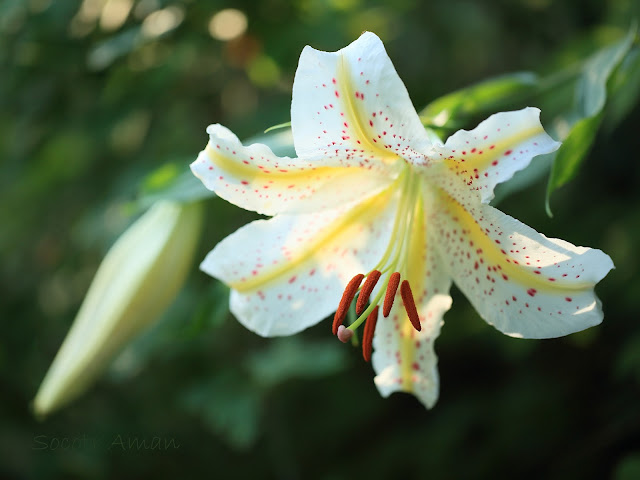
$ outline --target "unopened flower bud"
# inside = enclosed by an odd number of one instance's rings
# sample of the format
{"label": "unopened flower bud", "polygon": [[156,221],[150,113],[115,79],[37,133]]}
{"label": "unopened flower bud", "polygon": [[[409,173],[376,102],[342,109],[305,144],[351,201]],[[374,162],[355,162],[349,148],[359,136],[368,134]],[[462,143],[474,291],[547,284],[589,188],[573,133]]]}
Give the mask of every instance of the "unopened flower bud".
{"label": "unopened flower bud", "polygon": [[162,200],[154,205],[127,229],[111,248],[100,265],[76,318],[42,383],[33,403],[34,412],[40,416],[46,415],[66,404],[85,391],[119,351],[134,337],[157,320],[172,302],[181,288],[191,267],[202,223],[202,209],[198,203],[182,204]]}

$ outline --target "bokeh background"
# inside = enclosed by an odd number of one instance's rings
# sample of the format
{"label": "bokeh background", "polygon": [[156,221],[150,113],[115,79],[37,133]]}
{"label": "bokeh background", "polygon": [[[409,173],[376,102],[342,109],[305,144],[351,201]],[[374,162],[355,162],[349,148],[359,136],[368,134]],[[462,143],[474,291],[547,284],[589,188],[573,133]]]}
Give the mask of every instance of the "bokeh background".
{"label": "bokeh background", "polygon": [[[446,93],[492,76],[524,69],[544,73],[576,63],[595,49],[623,36],[640,7],[634,0],[550,1],[285,0],[243,1],[85,0],[81,1],[7,0],[0,3],[0,295],[2,330],[0,337],[0,478],[276,478],[280,479],[425,478],[640,478],[640,285],[638,247],[640,243],[640,109],[636,104],[613,129],[605,125],[576,179],[553,195],[554,219],[544,213],[545,178],[503,199],[499,207],[545,234],[605,250],[617,266],[597,288],[606,316],[602,325],[565,338],[542,341],[512,340],[485,324],[457,290],[436,348],[440,358],[441,398],[430,412],[407,394],[380,399],[372,381],[373,373],[358,351],[337,343],[325,322],[291,339],[262,339],[241,327],[227,312],[227,289],[194,268],[182,293],[160,322],[122,353],[105,376],[82,398],[43,421],[36,421],[29,406],[76,313],[101,257],[144,206],[144,186],[186,168],[206,142],[205,126],[219,121],[245,139],[289,119],[291,86],[299,54],[306,43],[323,50],[339,50],[367,29],[380,35],[417,108]],[[196,259],[202,258],[217,241],[255,217],[220,200],[207,200],[207,222]],[[157,436],[167,448],[129,448],[128,439],[151,440]]]}

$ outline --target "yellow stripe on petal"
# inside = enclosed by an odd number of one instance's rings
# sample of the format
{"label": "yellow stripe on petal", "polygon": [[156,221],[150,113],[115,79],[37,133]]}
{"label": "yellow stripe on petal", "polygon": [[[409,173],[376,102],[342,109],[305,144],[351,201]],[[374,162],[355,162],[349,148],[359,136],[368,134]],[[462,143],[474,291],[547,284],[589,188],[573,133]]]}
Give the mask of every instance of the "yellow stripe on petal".
{"label": "yellow stripe on petal", "polygon": [[342,53],[337,63],[336,70],[336,79],[339,90],[336,90],[339,100],[344,107],[347,119],[346,123],[347,127],[356,138],[358,144],[376,154],[380,160],[390,163],[398,160],[398,156],[382,148],[372,136],[377,135],[372,127],[367,127],[363,122],[367,121],[368,115],[364,108],[357,104],[354,99],[359,98],[360,92],[358,92],[358,98],[352,84],[351,73],[349,68],[348,61]]}
{"label": "yellow stripe on petal", "polygon": [[[427,250],[427,245],[423,199],[420,194],[415,205],[414,222],[412,226],[412,234],[410,240],[407,273],[408,279],[412,287],[414,294],[420,294],[425,290],[426,276],[426,258],[422,258],[423,253]],[[414,393],[414,364],[416,360],[416,345],[415,340],[416,332],[404,311],[401,329],[402,333],[399,345],[402,362],[401,367],[402,391]]]}
{"label": "yellow stripe on petal", "polygon": [[393,181],[395,174],[389,171],[374,170],[367,164],[344,165],[336,158],[321,158],[311,161],[298,158],[278,157],[266,145],[258,144],[244,146],[234,134],[221,125],[210,125],[207,130],[211,137],[205,149],[191,165],[192,172],[211,190],[224,199],[243,208],[267,215],[275,215],[279,213],[304,213],[337,208],[376,193]]}
{"label": "yellow stripe on petal", "polygon": [[342,237],[349,234],[348,229],[359,225],[363,226],[372,221],[387,205],[394,190],[391,185],[381,192],[367,199],[350,209],[313,239],[306,248],[295,252],[286,263],[281,263],[276,266],[265,267],[260,273],[249,278],[228,283],[231,288],[239,292],[244,293],[267,287],[269,283],[279,280],[284,274],[293,274],[311,258],[318,254],[319,250],[331,243],[340,243]]}
{"label": "yellow stripe on petal", "polygon": [[335,209],[303,214],[282,214],[266,220],[257,220],[241,228],[218,244],[207,256],[200,266],[203,271],[223,281],[232,288],[230,305],[232,313],[248,328],[264,336],[283,335],[294,333],[314,324],[335,310],[345,285],[355,273],[370,271],[384,252],[389,242],[400,195],[396,185],[370,195],[357,203],[352,202]]}
{"label": "yellow stripe on petal", "polygon": [[551,338],[569,334],[600,323],[603,315],[592,287],[613,267],[610,258],[598,250],[576,246],[558,239],[548,238],[520,222],[471,196],[468,203],[461,203],[441,189],[433,195],[433,208],[429,216],[437,227],[438,247],[443,258],[447,259],[448,269],[460,289],[473,305],[483,319],[507,335],[528,338]]}
{"label": "yellow stripe on petal", "polygon": [[402,164],[400,157],[410,163],[424,164],[424,152],[428,152],[432,144],[412,104],[406,89],[397,74],[379,38],[370,33],[365,33],[355,42],[337,52],[322,52],[307,46],[303,51],[294,81],[291,113],[292,131],[298,155],[306,159],[338,159],[346,165],[363,166],[385,171],[393,164]]}
{"label": "yellow stripe on petal", "polygon": [[351,175],[355,173],[347,168],[341,167],[316,167],[310,166],[294,169],[287,165],[282,165],[274,164],[272,168],[264,167],[261,168],[255,164],[251,162],[251,157],[247,160],[240,160],[229,156],[222,153],[221,150],[209,143],[205,149],[209,159],[213,164],[233,177],[246,181],[250,184],[258,180],[261,182],[268,181],[272,183],[279,182],[288,182],[286,183],[305,181],[309,183],[322,177],[326,177],[335,178],[339,176]]}
{"label": "yellow stripe on petal", "polygon": [[[524,252],[518,251],[520,261],[508,252],[514,240],[519,240],[511,235],[502,235],[509,232],[497,231],[501,226],[490,224],[481,226],[472,213],[445,191],[440,189],[437,194],[442,207],[448,214],[452,220],[460,226],[460,230],[455,229],[451,232],[443,232],[447,237],[446,241],[452,241],[469,242],[470,251],[475,251],[476,258],[474,268],[478,275],[516,282],[535,291],[541,291],[562,295],[564,291],[578,291],[593,288],[593,282],[587,281],[575,281],[578,279],[549,273],[548,268],[572,259],[570,252],[563,253],[561,248],[549,253],[545,262],[539,261],[531,265],[522,265],[522,257],[527,257]],[[501,239],[489,237],[492,230],[498,235]],[[475,256],[470,254],[468,260],[472,260]],[[448,235],[460,237],[450,239]],[[532,255],[540,253],[532,251]]]}

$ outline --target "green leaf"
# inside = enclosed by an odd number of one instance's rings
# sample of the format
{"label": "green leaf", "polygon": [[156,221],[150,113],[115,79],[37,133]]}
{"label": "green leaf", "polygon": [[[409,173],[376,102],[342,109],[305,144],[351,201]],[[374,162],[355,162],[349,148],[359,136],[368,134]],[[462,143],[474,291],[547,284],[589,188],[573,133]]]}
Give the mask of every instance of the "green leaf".
{"label": "green leaf", "polygon": [[262,408],[261,403],[262,398],[261,393],[256,387],[247,382],[247,378],[236,371],[224,371],[210,380],[196,383],[185,391],[180,398],[181,405],[188,411],[200,416],[205,424],[210,430],[224,438],[230,446],[240,450],[250,448],[257,439]]}
{"label": "green leaf", "polygon": [[265,130],[264,133],[266,134],[272,131],[284,128],[290,128],[291,126],[291,121],[283,123],[281,123],[270,127]]}
{"label": "green leaf", "polygon": [[551,192],[560,186],[564,185],[575,176],[582,161],[590,149],[593,143],[603,115],[596,115],[598,116],[584,118],[576,123],[560,148],[557,152],[552,168],[551,177],[547,187],[546,206],[547,215],[552,216],[549,200]]}
{"label": "green leaf", "polygon": [[632,480],[640,478],[640,453],[634,452],[624,457],[616,466],[613,478],[615,480]]}
{"label": "green leaf", "polygon": [[632,44],[636,33],[634,27],[628,33],[623,40],[612,46],[602,49],[591,57],[584,65],[582,74],[576,87],[576,106],[579,113],[585,117],[590,117],[599,113],[603,108],[606,102],[607,92],[607,82],[615,68],[622,61]]}
{"label": "green leaf", "polygon": [[469,118],[484,112],[497,112],[504,106],[516,103],[518,98],[522,98],[534,91],[539,81],[538,76],[531,72],[518,72],[493,78],[443,96],[435,100],[425,107],[420,113],[423,124],[430,126],[455,128]]}
{"label": "green leaf", "polygon": [[114,63],[117,59],[129,54],[139,45],[143,42],[143,38],[140,27],[134,27],[114,35],[99,43],[90,50],[87,59],[87,63],[91,70],[100,71],[106,69]]}
{"label": "green leaf", "polygon": [[186,162],[180,162],[167,164],[155,170],[145,178],[142,184],[141,193],[138,203],[141,208],[146,209],[155,203],[160,200],[170,200],[182,203],[189,203],[211,197],[216,196],[213,192],[206,189],[202,183],[189,169]]}
{"label": "green leaf", "polygon": [[610,97],[609,104],[607,108],[607,116],[603,126],[608,131],[613,130],[626,116],[636,104],[640,96],[640,48],[637,47],[630,50],[619,66],[612,75],[610,81]]}
{"label": "green leaf", "polygon": [[607,95],[607,83],[613,71],[621,62],[631,47],[636,34],[635,24],[629,31],[625,38],[616,44],[602,49],[587,60],[584,65],[576,86],[575,95],[574,110],[565,115],[564,121],[569,122],[570,128],[566,137],[562,139],[564,143],[557,153],[547,187],[547,192],[545,204],[547,213],[551,217],[550,198],[552,193],[558,188],[570,181],[576,174],[583,160],[589,151],[601,122],[601,113],[606,103]]}
{"label": "green leaf", "polygon": [[292,129],[288,129],[280,131],[273,131],[273,126],[268,133],[251,137],[243,142],[246,146],[255,143],[260,143],[269,147],[273,152],[275,154],[279,156],[287,156],[294,157],[296,154],[293,143]]}
{"label": "green leaf", "polygon": [[193,338],[205,334],[208,330],[221,327],[229,317],[229,308],[228,304],[229,294],[229,288],[221,282],[213,282],[209,288],[205,295],[198,295],[199,298],[194,298],[193,301],[198,303],[198,307],[192,320],[186,325],[184,333],[187,337]]}
{"label": "green leaf", "polygon": [[258,384],[268,387],[272,387],[292,378],[314,378],[334,374],[342,369],[346,361],[346,351],[339,342],[332,340],[314,342],[301,340],[297,336],[273,340],[265,349],[250,356],[247,361],[247,367]]}
{"label": "green leaf", "polygon": [[627,339],[625,341],[621,346],[620,350],[616,357],[616,359],[614,375],[618,381],[634,381],[640,385],[640,333],[635,333]]}

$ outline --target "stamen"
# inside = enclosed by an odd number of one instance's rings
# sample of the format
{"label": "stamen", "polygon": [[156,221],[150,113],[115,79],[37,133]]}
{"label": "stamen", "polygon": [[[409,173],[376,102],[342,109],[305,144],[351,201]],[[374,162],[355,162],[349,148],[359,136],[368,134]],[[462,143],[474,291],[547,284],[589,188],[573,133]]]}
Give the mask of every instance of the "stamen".
{"label": "stamen", "polygon": [[338,326],[337,335],[338,338],[341,342],[346,343],[351,339],[353,335],[353,331],[348,329],[343,325]]}
{"label": "stamen", "polygon": [[361,283],[364,276],[363,274],[358,274],[352,278],[346,287],[343,294],[337,310],[335,314],[332,329],[334,335],[338,334],[338,327],[342,324],[350,306]]}
{"label": "stamen", "polygon": [[395,297],[400,281],[400,272],[394,272],[390,277],[386,292],[385,298],[383,306],[383,315],[385,318],[388,317],[394,302]]}
{"label": "stamen", "polygon": [[363,285],[357,300],[356,307],[356,315],[360,315],[365,309],[371,293],[378,281],[382,273],[378,270],[373,270],[367,277]]}
{"label": "stamen", "polygon": [[364,329],[363,336],[362,344],[363,350],[363,357],[366,362],[370,361],[372,350],[372,346],[373,338],[378,316],[379,307],[377,305],[367,318]]}
{"label": "stamen", "polygon": [[403,280],[400,288],[401,292],[401,296],[407,313],[410,321],[415,329],[418,331],[421,331],[421,326],[413,295],[408,280]]}

